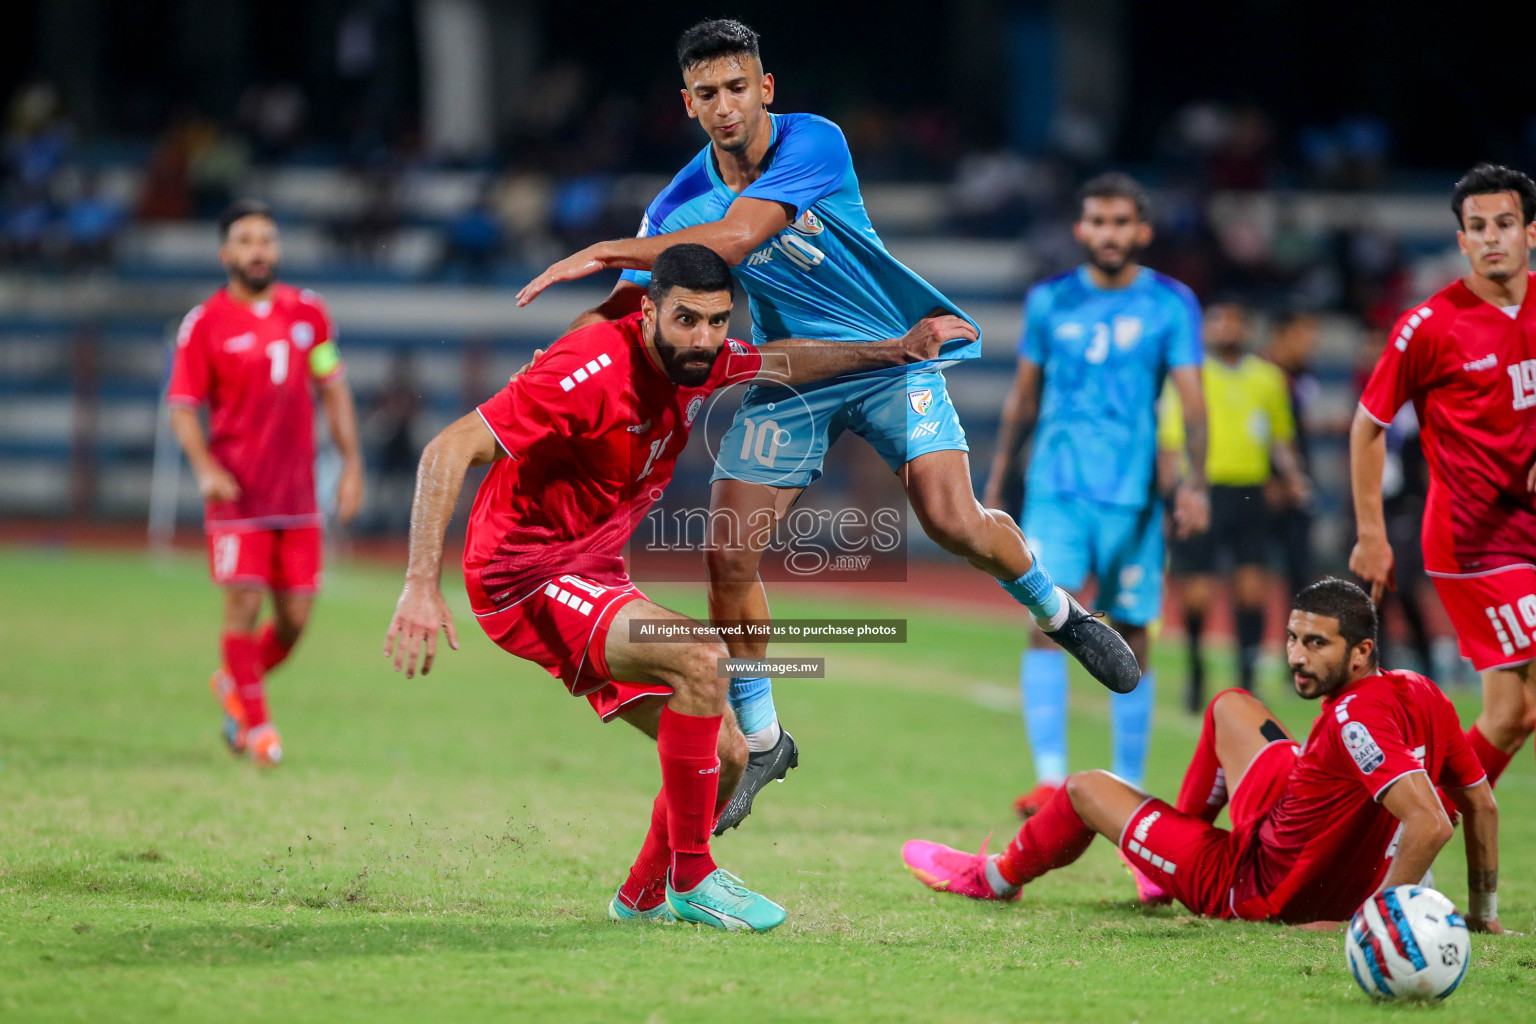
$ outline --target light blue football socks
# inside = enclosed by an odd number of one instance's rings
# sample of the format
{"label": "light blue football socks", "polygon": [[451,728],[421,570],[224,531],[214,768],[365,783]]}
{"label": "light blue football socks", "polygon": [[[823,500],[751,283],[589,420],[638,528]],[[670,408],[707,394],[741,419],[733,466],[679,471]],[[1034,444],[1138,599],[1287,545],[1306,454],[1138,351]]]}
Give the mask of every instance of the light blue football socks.
{"label": "light blue football socks", "polygon": [[[1021,659],[1020,688],[1024,719],[1037,781],[1058,784],[1068,775],[1067,713],[1068,709],[1068,669],[1066,657],[1059,649],[1027,650]],[[1147,670],[1132,693],[1109,695],[1112,732],[1112,772],[1138,788],[1143,785],[1155,702],[1155,673]]]}
{"label": "light blue football socks", "polygon": [[1067,730],[1068,672],[1065,653],[1056,648],[1026,650],[1021,660],[1020,685],[1025,727],[1035,768],[1036,782],[1059,784],[1066,778],[1068,749]]}
{"label": "light blue football socks", "polygon": [[769,677],[731,677],[727,700],[736,718],[738,726],[746,738],[750,753],[771,750],[778,741],[781,731],[778,722]]}
{"label": "light blue football socks", "polygon": [[1063,606],[1063,602],[1054,582],[1037,558],[1029,571],[1014,581],[999,580],[1000,585],[1017,601],[1028,609],[1035,618],[1048,621],[1056,618]]}
{"label": "light blue football socks", "polygon": [[1149,669],[1143,673],[1135,690],[1125,694],[1109,693],[1112,733],[1112,772],[1138,788],[1143,786],[1149,741],[1155,706],[1155,673]]}

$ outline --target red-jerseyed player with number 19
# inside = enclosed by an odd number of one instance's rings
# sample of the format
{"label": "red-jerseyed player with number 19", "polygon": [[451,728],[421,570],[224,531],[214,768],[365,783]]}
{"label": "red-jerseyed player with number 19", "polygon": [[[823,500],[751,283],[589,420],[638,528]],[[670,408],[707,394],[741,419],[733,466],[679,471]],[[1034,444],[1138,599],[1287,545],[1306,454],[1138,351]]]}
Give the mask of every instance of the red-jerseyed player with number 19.
{"label": "red-jerseyed player with number 19", "polygon": [[1536,246],[1536,185],[1523,172],[1486,164],[1473,168],[1455,185],[1451,205],[1461,227],[1456,236],[1472,272],[1403,314],[1362,395],[1350,434],[1352,481],[1358,536],[1349,567],[1369,584],[1374,599],[1393,584],[1393,553],[1386,539],[1381,492],[1386,428],[1404,403],[1414,402],[1431,479],[1422,527],[1423,561],[1456,631],[1461,650],[1482,676],[1484,708],[1466,735],[1493,784],[1536,725],[1536,486],[1536,290],[1530,286],[1529,251]]}
{"label": "red-jerseyed player with number 19", "polygon": [[[909,869],[931,888],[987,900],[1017,899],[1024,883],[1079,859],[1097,833],[1115,842],[1132,869],[1143,902],[1161,902],[1173,897],[1201,916],[1305,924],[1345,921],[1368,898],[1398,885],[1419,882],[1454,831],[1434,787],[1439,786],[1464,817],[1470,897],[1465,920],[1472,930],[1502,932],[1497,916],[1497,808],[1483,771],[1463,735],[1454,707],[1433,682],[1413,672],[1381,670],[1376,661],[1377,616],[1370,598],[1352,582],[1325,578],[1296,594],[1288,622],[1286,652],[1298,696],[1323,702],[1304,747],[1297,744],[1259,700],[1241,689],[1226,690],[1208,705],[1201,734],[1175,804],[1166,803],[1103,771],[1074,773],[1041,812],[1030,818],[1002,854],[973,854],[923,840],[908,841],[901,854]],[[1229,803],[1232,830],[1211,824]]]}
{"label": "red-jerseyed player with number 19", "polygon": [[[168,392],[172,428],[191,464],[206,505],[205,522],[212,577],[224,590],[222,663],[210,683],[225,713],[223,736],[234,754],[248,753],[257,766],[272,767],[282,759],[282,744],[266,708],[263,677],[287,658],[304,630],[321,577],[322,519],[315,497],[314,393],[316,388],[344,467],[337,490],[337,517],[345,524],[357,512],[363,497],[363,475],[352,396],[338,356],[330,317],[318,295],[276,281],[279,252],[277,228],[266,205],[242,199],[220,216],[220,254],[229,282],[186,316],[179,332]],[[257,628],[265,591],[272,594],[273,618],[258,632]],[[206,438],[196,410],[209,406],[209,431]]]}
{"label": "red-jerseyed player with number 19", "polygon": [[[386,638],[385,654],[410,676],[421,653],[423,674],[432,666],[439,627],[456,649],[457,636],[439,587],[444,532],[469,465],[494,463],[478,492],[467,527],[464,568],[471,605],[482,628],[504,650],[544,667],[577,696],[585,696],[604,722],[618,716],[656,740],[663,779],[643,848],[607,911],[614,920],[682,921],[724,929],[766,931],[783,922],[785,910],[716,867],[710,853],[711,828],[735,789],[747,760],[747,744],[727,708],[728,673],[719,671],[728,651],[708,628],[648,601],[627,575],[621,548],[666,487],[694,423],[710,393],[727,384],[763,378],[785,385],[934,358],[945,340],[976,337],[975,328],[955,315],[925,319],[900,339],[837,343],[789,339],[752,347],[725,337],[732,306],[731,268],[709,247],[684,243],[659,254],[639,313],[581,328],[558,341],[498,394],[437,436],[423,452],[418,475],[405,586]],[[631,622],[676,623],[693,637],[685,642],[635,642]]]}

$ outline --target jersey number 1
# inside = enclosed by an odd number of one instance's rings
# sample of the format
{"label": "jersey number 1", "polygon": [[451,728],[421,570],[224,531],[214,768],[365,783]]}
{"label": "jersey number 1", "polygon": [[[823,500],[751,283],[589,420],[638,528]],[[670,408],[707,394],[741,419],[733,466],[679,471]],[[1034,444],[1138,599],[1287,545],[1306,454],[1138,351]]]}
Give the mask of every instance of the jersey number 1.
{"label": "jersey number 1", "polygon": [[289,361],[290,347],[287,339],[270,342],[266,347],[266,352],[269,356],[271,369],[271,380],[274,385],[280,385],[286,380],[289,369]]}
{"label": "jersey number 1", "polygon": [[664,450],[672,435],[670,431],[664,438],[651,442],[649,454],[640,474],[635,480],[644,479],[650,472],[659,456]]}

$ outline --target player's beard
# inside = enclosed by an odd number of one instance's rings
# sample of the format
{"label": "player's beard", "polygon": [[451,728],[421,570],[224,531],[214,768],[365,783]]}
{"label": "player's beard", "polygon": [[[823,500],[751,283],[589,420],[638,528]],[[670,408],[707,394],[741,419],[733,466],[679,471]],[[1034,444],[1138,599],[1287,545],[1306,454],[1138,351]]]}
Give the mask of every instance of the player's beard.
{"label": "player's beard", "polygon": [[684,387],[699,387],[708,380],[720,350],[706,356],[694,349],[684,349],[668,340],[659,323],[653,329],[652,339],[658,356],[668,377],[674,384]]}
{"label": "player's beard", "polygon": [[1305,699],[1314,699],[1326,696],[1335,692],[1348,682],[1349,672],[1347,664],[1341,663],[1325,674],[1319,675],[1314,672],[1303,672],[1292,669],[1294,686],[1296,677],[1304,678],[1311,683],[1306,692],[1297,684],[1297,694]]}
{"label": "player's beard", "polygon": [[1103,247],[1087,249],[1087,261],[1101,272],[1110,275],[1118,274],[1127,266],[1137,261],[1141,251],[1139,247],[1133,246],[1123,250],[1117,249],[1107,250]]}
{"label": "player's beard", "polygon": [[230,266],[227,271],[245,288],[253,293],[261,293],[271,286],[275,279],[276,271],[276,263],[266,265],[264,271],[259,274],[253,274],[244,267],[237,265]]}

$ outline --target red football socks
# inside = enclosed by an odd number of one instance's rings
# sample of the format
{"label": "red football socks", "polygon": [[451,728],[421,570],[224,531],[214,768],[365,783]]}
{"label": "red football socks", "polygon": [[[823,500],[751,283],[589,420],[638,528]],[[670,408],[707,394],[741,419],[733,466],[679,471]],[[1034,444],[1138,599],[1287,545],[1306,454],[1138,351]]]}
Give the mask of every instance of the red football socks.
{"label": "red football socks", "polygon": [[999,873],[1012,885],[1022,885],[1047,872],[1070,864],[1080,857],[1090,844],[1096,833],[1085,825],[1072,805],[1067,789],[1063,785],[1041,811],[1030,817],[996,862]]}
{"label": "red football socks", "polygon": [[262,674],[269,672],[284,661],[292,651],[292,646],[284,646],[278,639],[274,624],[268,623],[261,631],[257,640]]}
{"label": "red football socks", "polygon": [[1182,813],[1201,818],[1208,823],[1213,823],[1228,799],[1225,777],[1216,753],[1214,713],[1214,700],[1206,709],[1201,733],[1190,764],[1184,776],[1175,807]]}
{"label": "red football socks", "polygon": [[662,773],[662,790],[666,805],[668,845],[672,852],[672,887],[678,891],[690,891],[715,869],[709,846],[717,795],[720,766],[717,747],[722,716],[696,716],[680,714],[665,706],[661,714],[658,732],[658,749]]}
{"label": "red football socks", "polygon": [[1498,780],[1514,755],[1501,751],[1490,743],[1475,724],[1467,730],[1466,740],[1485,771],[1490,787],[1496,786]]}
{"label": "red football socks", "polygon": [[224,666],[235,682],[235,694],[245,712],[247,730],[266,723],[269,719],[265,703],[259,642],[253,633],[225,632],[222,639]]}
{"label": "red football socks", "polygon": [[620,896],[636,910],[648,910],[660,903],[665,896],[655,884],[665,873],[670,864],[671,854],[668,844],[668,816],[665,789],[654,800],[650,827],[641,849],[620,892]]}

